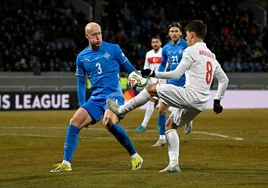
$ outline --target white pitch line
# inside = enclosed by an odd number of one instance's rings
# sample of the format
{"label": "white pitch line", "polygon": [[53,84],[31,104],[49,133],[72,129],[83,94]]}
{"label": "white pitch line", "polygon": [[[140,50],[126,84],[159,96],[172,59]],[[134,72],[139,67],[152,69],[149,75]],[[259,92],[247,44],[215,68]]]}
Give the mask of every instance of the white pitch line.
{"label": "white pitch line", "polygon": [[[219,137],[227,139],[236,140],[240,141],[245,140],[244,138],[234,137],[220,134],[214,133],[205,132],[197,131],[192,131],[191,134],[199,134],[208,135],[212,136]],[[32,127],[34,126],[28,127],[17,127],[1,126],[0,129],[65,129],[66,131],[67,127],[68,126],[64,127]],[[104,128],[89,127],[89,128],[85,130],[106,131],[108,130]],[[146,132],[159,132],[156,130],[146,130]],[[133,132],[133,130],[128,129],[124,129],[128,132]],[[48,135],[45,136],[49,137]],[[42,137],[42,135],[39,136]],[[11,134],[10,136],[12,136]],[[37,135],[36,137],[38,137]],[[51,137],[53,137],[52,135]]]}
{"label": "white pitch line", "polygon": [[215,136],[224,138],[228,139],[239,140],[244,140],[244,138],[234,137],[229,136],[215,133],[203,132],[198,131],[194,131],[191,133],[197,134],[201,134]]}
{"label": "white pitch line", "polygon": [[[31,127],[33,126],[29,127],[15,127],[11,126],[13,127],[0,127],[0,129],[64,129],[64,127]],[[67,129],[67,125],[65,128]]]}
{"label": "white pitch line", "polygon": [[[30,134],[0,134],[0,136],[6,136],[23,137],[29,137],[46,138],[65,138],[65,136],[56,136],[46,135]],[[78,137],[81,139],[85,139],[108,140],[113,140],[116,138],[112,137],[97,137],[83,136]],[[132,140],[155,140],[155,137],[145,137],[147,138],[141,137],[139,138],[135,137],[131,137]],[[193,140],[209,140],[216,141],[214,140],[223,141],[223,139],[207,138],[190,138]],[[182,138],[179,139],[182,140],[186,140],[188,139]]]}

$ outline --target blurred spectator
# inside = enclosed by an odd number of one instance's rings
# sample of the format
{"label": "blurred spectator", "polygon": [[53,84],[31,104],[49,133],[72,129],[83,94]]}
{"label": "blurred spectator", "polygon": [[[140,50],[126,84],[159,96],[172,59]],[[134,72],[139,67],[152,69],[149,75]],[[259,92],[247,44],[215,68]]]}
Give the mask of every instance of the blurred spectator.
{"label": "blurred spectator", "polygon": [[[239,1],[210,1],[206,0],[194,1],[180,0],[182,1],[155,1],[151,0],[145,1],[102,0],[105,7],[102,12],[103,20],[102,18],[103,37],[105,41],[118,43],[133,64],[138,70],[143,67],[145,53],[150,47],[150,38],[156,34],[160,36],[163,42],[168,41],[166,28],[169,23],[173,21],[179,21],[184,26],[194,19],[201,19],[207,24],[209,33],[206,35],[205,41],[210,49],[216,54],[217,58],[226,72],[246,72],[250,71],[261,72],[267,72],[268,55],[267,52],[268,46],[267,29],[257,24],[252,9],[243,10],[238,7]],[[89,22],[83,14],[75,11],[71,4],[66,5],[64,0],[55,0],[49,1],[41,0],[37,1],[27,0],[22,1],[3,1],[0,8],[1,35],[0,36],[0,71],[31,71],[40,69],[40,71],[75,71],[75,58],[78,52],[87,45],[82,35],[85,24]]]}

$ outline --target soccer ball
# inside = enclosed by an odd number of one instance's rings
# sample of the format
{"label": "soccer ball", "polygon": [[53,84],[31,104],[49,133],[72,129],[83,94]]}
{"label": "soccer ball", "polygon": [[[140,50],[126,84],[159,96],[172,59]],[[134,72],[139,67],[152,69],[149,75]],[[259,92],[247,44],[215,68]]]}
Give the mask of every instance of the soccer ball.
{"label": "soccer ball", "polygon": [[148,83],[148,78],[144,78],[136,73],[137,72],[131,72],[133,73],[129,74],[128,78],[129,84],[131,89],[138,91],[140,91],[144,89]]}

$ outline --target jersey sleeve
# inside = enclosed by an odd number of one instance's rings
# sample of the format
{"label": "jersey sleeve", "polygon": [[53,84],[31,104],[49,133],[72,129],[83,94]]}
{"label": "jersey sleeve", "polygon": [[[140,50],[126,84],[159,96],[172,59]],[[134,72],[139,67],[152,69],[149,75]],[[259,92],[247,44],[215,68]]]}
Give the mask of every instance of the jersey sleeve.
{"label": "jersey sleeve", "polygon": [[163,48],[162,53],[162,60],[159,66],[158,71],[160,72],[164,72],[166,68],[167,64],[168,58],[166,54],[166,48]]}
{"label": "jersey sleeve", "polygon": [[229,80],[227,76],[223,70],[220,65],[218,65],[215,70],[214,76],[218,81],[218,88],[214,99],[221,100],[223,97],[228,85]]}
{"label": "jersey sleeve", "polygon": [[176,68],[175,70],[171,71],[164,72],[160,72],[156,71],[155,74],[155,75],[157,78],[166,79],[178,79],[185,73],[188,68],[183,64],[180,63]]}
{"label": "jersey sleeve", "polygon": [[148,57],[148,53],[147,51],[145,58],[144,66],[143,69],[149,69],[149,64]]}
{"label": "jersey sleeve", "polygon": [[168,79],[178,79],[189,69],[193,62],[193,60],[191,56],[185,51],[183,54],[182,59],[178,66],[177,66],[175,70],[166,72],[155,72],[155,74],[157,78]]}
{"label": "jersey sleeve", "polygon": [[127,61],[128,61],[127,57],[125,55],[122,50],[119,46],[120,45],[115,44],[115,57],[116,61],[118,61],[120,65],[121,65]]}
{"label": "jersey sleeve", "polygon": [[114,56],[116,61],[119,62],[119,63],[122,69],[123,68],[126,72],[130,73],[134,71],[136,71],[136,70],[124,54],[120,47],[118,47],[120,46],[116,44],[115,47],[115,56]]}
{"label": "jersey sleeve", "polygon": [[75,72],[76,76],[83,76],[84,78],[85,74],[85,70],[81,61],[81,56],[78,55],[76,59],[76,74]]}

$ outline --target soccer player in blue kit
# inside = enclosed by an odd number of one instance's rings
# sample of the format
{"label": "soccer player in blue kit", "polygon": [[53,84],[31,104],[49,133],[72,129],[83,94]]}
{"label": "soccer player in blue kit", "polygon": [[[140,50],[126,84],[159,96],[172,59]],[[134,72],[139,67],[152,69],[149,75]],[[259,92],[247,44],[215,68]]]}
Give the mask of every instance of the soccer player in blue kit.
{"label": "soccer player in blue kit", "polygon": [[[169,71],[172,71],[176,69],[182,58],[182,54],[185,48],[187,48],[187,43],[184,39],[180,38],[182,37],[182,27],[180,23],[178,22],[172,22],[168,27],[168,35],[170,39],[170,41],[163,47],[162,54],[162,61],[158,69],[159,72],[164,72],[168,62]],[[159,112],[158,117],[158,124],[159,138],[155,144],[154,143],[153,147],[166,145],[165,126],[166,118],[166,114],[168,110],[169,106],[160,100]],[[185,85],[185,81],[186,79],[184,74],[183,76],[178,79],[169,79],[166,84],[172,84],[176,86],[182,87]],[[187,134],[191,132],[192,126],[192,120],[190,123],[185,126],[185,133]]]}
{"label": "soccer player in blue kit", "polygon": [[[128,152],[131,157],[132,170],[136,170],[140,169],[143,161],[142,157],[137,153],[132,142],[124,129],[116,123],[118,120],[117,116],[110,110],[106,107],[106,99],[111,98],[116,101],[120,105],[124,105],[124,100],[122,91],[119,80],[120,67],[129,73],[136,71],[122,51],[119,45],[109,43],[102,41],[102,33],[100,25],[94,22],[89,22],[85,28],[85,37],[87,38],[89,45],[79,53],[76,59],[77,92],[80,108],[78,109],[70,120],[69,126],[67,130],[65,143],[64,146],[64,155],[62,163],[55,164],[53,169],[49,172],[55,172],[72,171],[71,164],[74,152],[77,146],[78,142],[79,133],[82,128],[97,123],[102,117],[103,124],[107,129]],[[85,78],[87,75],[90,80],[92,85],[91,92],[91,97],[86,101],[85,91],[86,89]]]}

